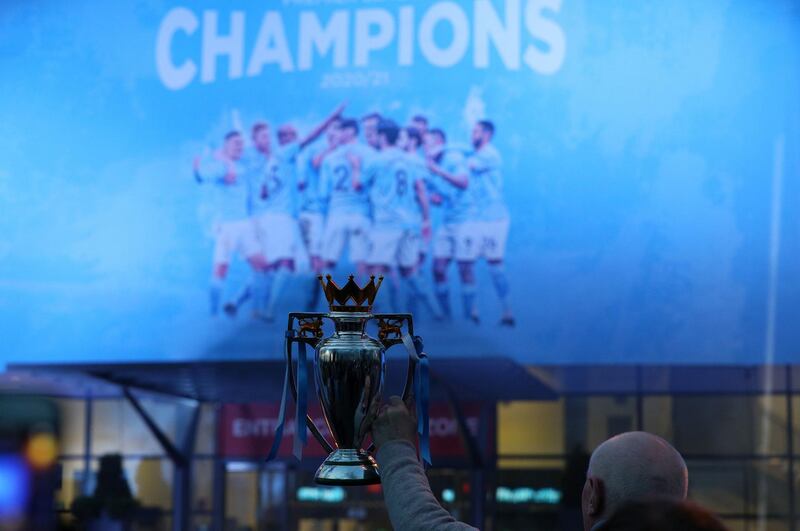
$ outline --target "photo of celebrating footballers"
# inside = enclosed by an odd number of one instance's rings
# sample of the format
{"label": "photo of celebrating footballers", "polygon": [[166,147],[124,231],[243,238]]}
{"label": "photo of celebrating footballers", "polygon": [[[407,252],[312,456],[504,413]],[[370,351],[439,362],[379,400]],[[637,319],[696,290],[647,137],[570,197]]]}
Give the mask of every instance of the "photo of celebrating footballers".
{"label": "photo of celebrating footballers", "polygon": [[[194,158],[192,166],[195,182],[205,190],[204,199],[213,213],[210,229],[213,245],[209,306],[211,316],[248,317],[271,323],[285,309],[280,306],[290,281],[300,284],[305,295],[303,311],[321,311],[319,276],[346,270],[360,282],[372,275],[384,277],[385,296],[375,303],[375,312],[424,312],[438,322],[461,320],[477,324],[485,320],[512,328],[516,321],[509,298],[509,283],[504,266],[510,219],[503,193],[502,157],[492,142],[498,132],[492,120],[475,120],[469,130],[456,132],[465,142],[450,142],[447,131],[419,113],[404,121],[376,111],[353,115],[344,103],[302,134],[290,122],[273,127],[268,121],[256,120],[246,130],[240,125],[229,130],[216,148]],[[483,260],[501,311],[500,316],[485,316],[479,311],[476,266]],[[237,286],[228,282],[228,272],[234,259],[248,265],[248,279]]]}

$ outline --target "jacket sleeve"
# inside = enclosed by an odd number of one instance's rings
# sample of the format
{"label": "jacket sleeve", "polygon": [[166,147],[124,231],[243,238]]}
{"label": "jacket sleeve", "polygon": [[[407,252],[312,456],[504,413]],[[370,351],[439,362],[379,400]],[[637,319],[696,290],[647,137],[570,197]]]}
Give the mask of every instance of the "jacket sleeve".
{"label": "jacket sleeve", "polygon": [[396,531],[468,531],[477,531],[475,528],[454,519],[437,501],[431,490],[422,466],[418,460],[414,446],[407,441],[396,440],[386,443],[381,447],[376,456],[381,476],[382,487],[390,521]]}

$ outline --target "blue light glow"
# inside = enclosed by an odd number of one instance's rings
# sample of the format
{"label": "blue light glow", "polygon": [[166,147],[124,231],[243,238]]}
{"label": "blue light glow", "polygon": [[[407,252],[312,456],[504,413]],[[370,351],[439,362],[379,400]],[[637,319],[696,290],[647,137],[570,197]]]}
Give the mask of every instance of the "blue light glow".
{"label": "blue light glow", "polygon": [[18,516],[23,512],[28,499],[30,478],[29,471],[21,457],[14,455],[5,455],[0,457],[0,519],[5,518]]}
{"label": "blue light glow", "polygon": [[513,489],[506,487],[498,487],[496,491],[496,501],[499,503],[506,503],[515,504],[528,503],[553,505],[558,504],[563,494],[558,490],[551,488],[536,489],[525,487]]}
{"label": "blue light glow", "polygon": [[442,500],[447,503],[451,503],[455,501],[456,498],[454,489],[443,489],[441,496]]}
{"label": "blue light glow", "polygon": [[335,503],[343,501],[346,497],[346,491],[341,487],[311,487],[305,486],[299,488],[297,491],[297,500],[300,501],[312,502]]}

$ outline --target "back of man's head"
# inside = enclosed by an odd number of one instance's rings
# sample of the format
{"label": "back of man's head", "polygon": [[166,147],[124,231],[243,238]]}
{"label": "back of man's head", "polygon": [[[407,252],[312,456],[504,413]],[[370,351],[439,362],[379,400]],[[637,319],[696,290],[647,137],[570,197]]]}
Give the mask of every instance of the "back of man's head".
{"label": "back of man's head", "polygon": [[591,457],[582,496],[582,506],[585,529],[590,529],[599,521],[608,517],[621,506],[629,502],[652,499],[661,499],[681,501],[686,498],[688,487],[688,472],[683,458],[670,444],[660,437],[644,432],[628,432],[613,437],[596,448]]}

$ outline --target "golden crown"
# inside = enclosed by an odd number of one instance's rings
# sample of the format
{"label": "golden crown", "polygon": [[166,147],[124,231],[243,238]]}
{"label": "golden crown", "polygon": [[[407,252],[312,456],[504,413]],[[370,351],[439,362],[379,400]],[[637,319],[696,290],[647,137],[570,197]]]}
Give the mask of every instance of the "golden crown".
{"label": "golden crown", "polygon": [[[370,280],[363,288],[358,286],[355,281],[353,275],[350,275],[347,282],[343,287],[339,287],[332,279],[331,275],[326,275],[327,285],[323,280],[323,275],[318,277],[321,284],[331,311],[340,311],[359,312],[370,311],[378,290],[383,280],[382,275],[375,283],[375,276],[370,276]],[[355,304],[347,304],[350,301]]]}

